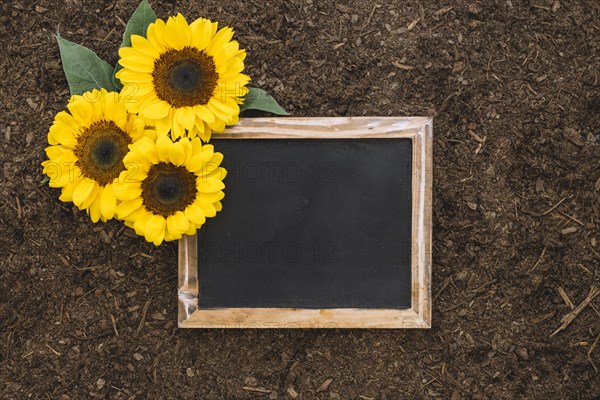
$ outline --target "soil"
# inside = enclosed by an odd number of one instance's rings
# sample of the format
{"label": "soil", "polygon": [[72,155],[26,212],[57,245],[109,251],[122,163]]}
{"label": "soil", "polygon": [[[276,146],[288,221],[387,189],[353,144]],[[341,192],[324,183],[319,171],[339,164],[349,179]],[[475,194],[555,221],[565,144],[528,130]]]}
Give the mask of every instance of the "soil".
{"label": "soil", "polygon": [[551,336],[571,309],[565,298],[579,306],[600,278],[600,4],[595,0],[350,2],[303,0],[277,1],[153,1],[158,16],[165,17],[179,11],[190,18],[205,16],[235,27],[238,40],[248,49],[247,70],[255,85],[271,92],[294,116],[428,115],[434,117],[434,181],[433,328],[427,330],[177,330],[177,250],[175,242],[155,248],[115,222],[94,225],[85,214],[57,200],[58,191],[43,185],[40,165],[53,115],[65,107],[69,95],[53,33],[89,47],[113,64],[125,22],[137,5],[137,0],[103,1],[64,0],[60,2],[15,0],[0,3],[0,66],[1,220],[0,319],[0,394],[2,399],[388,399],[600,399],[600,345],[600,297],[596,297],[563,331]]}

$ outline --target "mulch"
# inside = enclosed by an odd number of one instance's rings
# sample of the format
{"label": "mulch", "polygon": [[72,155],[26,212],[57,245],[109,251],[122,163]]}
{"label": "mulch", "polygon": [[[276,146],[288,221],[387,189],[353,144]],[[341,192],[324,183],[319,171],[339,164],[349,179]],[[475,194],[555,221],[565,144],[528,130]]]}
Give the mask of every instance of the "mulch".
{"label": "mulch", "polygon": [[[67,0],[63,2],[14,0],[0,3],[0,141],[2,169],[0,215],[0,391],[2,399],[357,399],[600,399],[599,296],[569,318],[600,280],[600,3],[592,0],[361,2],[300,0],[264,2],[252,1],[153,2],[160,18],[180,11],[190,18],[205,16],[235,27],[238,40],[248,49],[247,70],[256,86],[269,90],[294,116],[428,115],[434,117],[434,176],[433,329],[422,330],[177,330],[177,248],[174,242],[157,248],[132,234],[116,221],[94,226],[85,214],[57,200],[58,192],[41,183],[46,135],[55,113],[64,108],[69,95],[53,33],[89,47],[113,64],[125,21],[137,5],[137,0],[103,1]],[[573,321],[554,334],[567,317]]]}

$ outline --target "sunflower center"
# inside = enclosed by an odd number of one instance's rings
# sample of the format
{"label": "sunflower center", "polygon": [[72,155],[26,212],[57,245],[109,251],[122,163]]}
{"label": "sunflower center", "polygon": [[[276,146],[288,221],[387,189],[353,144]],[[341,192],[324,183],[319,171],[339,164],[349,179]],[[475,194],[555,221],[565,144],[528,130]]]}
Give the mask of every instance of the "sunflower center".
{"label": "sunflower center", "polygon": [[214,59],[203,51],[188,46],[180,50],[171,49],[161,54],[155,62],[152,74],[154,87],[158,98],[169,103],[173,107],[181,107],[207,104],[216,88],[219,77],[215,66]]}
{"label": "sunflower center", "polygon": [[152,166],[149,171],[147,176],[142,183],[142,197],[144,206],[152,213],[166,217],[173,214],[178,211],[183,211],[186,207],[194,202],[197,193],[196,184],[196,175],[182,166],[176,166],[172,164],[162,162]]}
{"label": "sunflower center", "polygon": [[80,135],[75,151],[77,158],[76,164],[81,170],[84,177],[97,181],[102,187],[111,182],[125,169],[123,163],[123,159],[128,151],[128,146],[132,141],[130,136],[116,125],[113,121],[102,120],[96,122],[89,127]]}

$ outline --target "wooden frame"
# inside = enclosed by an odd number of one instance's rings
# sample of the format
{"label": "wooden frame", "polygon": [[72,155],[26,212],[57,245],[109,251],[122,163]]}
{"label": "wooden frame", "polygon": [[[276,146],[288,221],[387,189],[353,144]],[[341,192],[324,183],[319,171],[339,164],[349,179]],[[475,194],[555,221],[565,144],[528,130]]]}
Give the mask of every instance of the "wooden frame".
{"label": "wooden frame", "polygon": [[432,183],[432,119],[423,117],[379,117],[287,118],[265,118],[243,119],[234,127],[221,134],[215,134],[213,138],[226,139],[247,138],[251,139],[354,138],[407,138],[412,140],[413,157],[412,204],[412,286],[411,309],[367,309],[351,308],[329,309],[260,308],[232,308],[198,309],[199,287],[197,265],[197,241],[195,236],[184,236],[179,242],[179,290],[178,325],[182,328],[431,328],[431,253]]}

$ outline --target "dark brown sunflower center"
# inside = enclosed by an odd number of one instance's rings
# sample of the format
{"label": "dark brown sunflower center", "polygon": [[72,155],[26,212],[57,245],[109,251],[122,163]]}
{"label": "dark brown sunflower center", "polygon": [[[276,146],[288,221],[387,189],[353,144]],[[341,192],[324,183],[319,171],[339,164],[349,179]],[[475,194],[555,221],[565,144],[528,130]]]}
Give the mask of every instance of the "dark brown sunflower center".
{"label": "dark brown sunflower center", "polygon": [[213,58],[203,51],[188,46],[180,50],[171,49],[163,53],[155,62],[152,74],[154,87],[158,98],[167,102],[174,107],[194,106],[207,104],[217,86],[218,76]]}
{"label": "dark brown sunflower center", "polygon": [[146,178],[142,183],[142,195],[143,203],[147,210],[155,214],[165,217],[173,214],[178,211],[183,211],[186,207],[194,202],[197,193],[196,184],[196,175],[182,166],[177,166],[162,162],[151,167]]}
{"label": "dark brown sunflower center", "polygon": [[95,180],[102,186],[112,182],[124,169],[123,159],[128,151],[128,146],[132,141],[130,136],[122,130],[112,121],[101,120],[96,122],[86,129],[78,139],[78,143],[75,149],[75,154],[78,159],[76,164],[81,170],[84,177]]}

